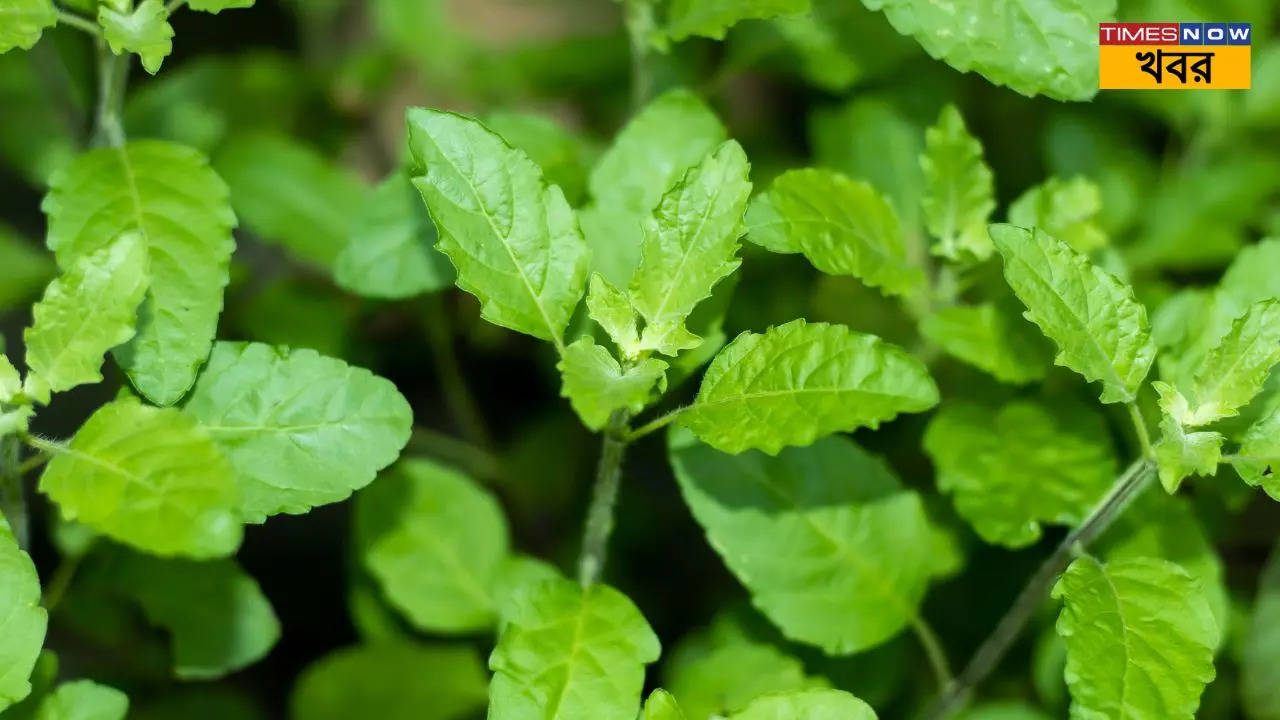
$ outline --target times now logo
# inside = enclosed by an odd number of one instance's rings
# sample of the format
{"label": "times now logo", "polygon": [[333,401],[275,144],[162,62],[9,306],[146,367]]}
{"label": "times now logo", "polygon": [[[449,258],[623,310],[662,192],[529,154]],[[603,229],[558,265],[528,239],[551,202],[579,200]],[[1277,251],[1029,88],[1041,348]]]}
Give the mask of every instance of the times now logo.
{"label": "times now logo", "polygon": [[1099,23],[1099,41],[1102,45],[1251,45],[1251,25],[1247,23]]}

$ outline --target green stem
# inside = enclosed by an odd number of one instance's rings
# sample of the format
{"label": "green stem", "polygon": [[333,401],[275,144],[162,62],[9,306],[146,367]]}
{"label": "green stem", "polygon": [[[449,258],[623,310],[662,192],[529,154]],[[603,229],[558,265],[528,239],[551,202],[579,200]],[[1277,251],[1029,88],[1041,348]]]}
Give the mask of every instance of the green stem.
{"label": "green stem", "polygon": [[1147,424],[1144,416],[1136,401],[1127,403],[1127,407],[1137,436],[1142,454],[1142,457],[1149,459],[1154,458],[1154,454]]}
{"label": "green stem", "polygon": [[29,519],[19,462],[20,445],[17,436],[9,435],[0,440],[0,510],[6,518],[19,547],[26,548],[29,542]]}
{"label": "green stem", "polygon": [[954,681],[945,651],[939,639],[928,622],[921,617],[917,616],[912,620],[912,627],[925,652],[929,663],[941,690],[945,691]]}
{"label": "green stem", "polygon": [[88,554],[93,545],[98,540],[94,539],[79,553],[65,557],[55,570],[47,585],[43,594],[46,611],[51,614],[58,607],[78,570],[84,557]]}
{"label": "green stem", "polygon": [[427,316],[425,326],[428,341],[441,382],[446,404],[465,438],[470,442],[487,450],[492,447],[492,439],[478,405],[469,390],[457,359],[452,326],[443,298],[439,293],[426,297]]}
{"label": "green stem", "polygon": [[414,427],[408,446],[408,452],[420,452],[453,463],[479,478],[495,478],[501,473],[501,462],[497,457],[485,449],[428,428]]}
{"label": "green stem", "polygon": [[624,438],[627,443],[631,443],[664,427],[677,419],[681,415],[692,408],[692,406],[685,406],[671,411],[660,416],[640,427],[626,432]]}
{"label": "green stem", "polygon": [[100,38],[97,43],[98,98],[93,139],[93,145],[98,146],[122,147],[125,141],[122,117],[125,88],[127,83],[129,66],[127,54],[119,55],[113,54],[105,42]]}
{"label": "green stem", "polygon": [[58,23],[68,25],[80,30],[96,38],[101,38],[102,34],[100,29],[97,24],[88,19],[70,12],[58,8],[56,12]]}
{"label": "green stem", "polygon": [[176,11],[186,4],[187,0],[171,0],[165,7],[165,11],[166,17],[171,16]]}
{"label": "green stem", "polygon": [[599,581],[606,563],[608,542],[614,526],[614,513],[621,477],[621,469],[628,441],[626,434],[628,415],[625,410],[617,410],[611,416],[602,438],[602,448],[591,502],[587,514],[579,563],[579,581],[582,586],[587,587]]}
{"label": "green stem", "polygon": [[645,105],[651,92],[652,80],[648,61],[650,44],[649,37],[653,30],[654,24],[652,0],[625,0],[625,23],[628,35],[630,51],[631,83],[631,92],[630,101],[632,114],[636,113]]}
{"label": "green stem", "polygon": [[1107,529],[1127,508],[1131,500],[1142,492],[1153,475],[1154,466],[1147,458],[1135,462],[1120,475],[1107,494],[1084,521],[1066,536],[1028,581],[1000,622],[975,653],[965,668],[924,715],[925,720],[944,720],[960,710],[968,700],[972,690],[992,672],[1024,629],[1030,618],[1047,596],[1056,579],[1066,568],[1077,549],[1086,547]]}

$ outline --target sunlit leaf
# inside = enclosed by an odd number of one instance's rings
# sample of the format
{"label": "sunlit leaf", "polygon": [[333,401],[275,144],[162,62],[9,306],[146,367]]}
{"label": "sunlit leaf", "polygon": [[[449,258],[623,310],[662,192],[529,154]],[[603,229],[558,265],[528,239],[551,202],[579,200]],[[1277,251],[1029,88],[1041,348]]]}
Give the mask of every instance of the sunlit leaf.
{"label": "sunlit leaf", "polygon": [[984,260],[994,252],[985,226],[995,206],[993,176],[983,157],[982,145],[969,132],[959,111],[951,104],[943,109],[936,124],[925,132],[926,149],[920,160],[925,182],[922,206],[927,228],[938,241],[932,252],[954,261],[971,259]]}
{"label": "sunlit leaf", "polygon": [[103,34],[113,53],[118,55],[128,51],[140,55],[143,67],[152,75],[158,71],[163,61],[172,51],[173,28],[168,21],[168,13],[162,0],[143,0],[131,9],[126,4],[119,10],[106,2],[98,7],[98,21],[103,29]]}
{"label": "sunlit leaf", "polygon": [[29,679],[43,645],[47,622],[47,612],[41,605],[41,590],[40,581],[31,558],[19,547],[8,522],[0,512],[0,711],[25,698],[33,690]]}

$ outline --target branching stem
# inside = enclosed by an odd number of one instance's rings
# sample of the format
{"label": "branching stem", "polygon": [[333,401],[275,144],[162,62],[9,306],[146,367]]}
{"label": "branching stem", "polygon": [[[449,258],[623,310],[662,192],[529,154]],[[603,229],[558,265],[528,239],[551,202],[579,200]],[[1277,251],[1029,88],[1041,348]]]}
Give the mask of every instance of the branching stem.
{"label": "branching stem", "polygon": [[1045,599],[1057,578],[1066,568],[1077,549],[1086,547],[1107,529],[1124,511],[1132,500],[1144,490],[1153,475],[1154,467],[1148,458],[1143,458],[1130,465],[1117,479],[1107,494],[1084,521],[1066,536],[1028,581],[1000,622],[975,653],[965,668],[924,715],[926,720],[945,720],[961,709],[975,687],[992,672],[1024,629],[1031,616]]}
{"label": "branching stem", "polygon": [[912,628],[925,652],[927,658],[941,691],[945,691],[954,681],[945,651],[939,639],[928,622],[918,615],[912,622]]}
{"label": "branching stem", "polygon": [[611,415],[610,420],[603,433],[601,455],[599,460],[592,498],[587,514],[579,563],[579,581],[583,587],[589,586],[599,581],[606,563],[608,542],[614,526],[614,513],[620,482],[622,464],[628,442],[626,431],[629,417],[625,410],[617,410]]}

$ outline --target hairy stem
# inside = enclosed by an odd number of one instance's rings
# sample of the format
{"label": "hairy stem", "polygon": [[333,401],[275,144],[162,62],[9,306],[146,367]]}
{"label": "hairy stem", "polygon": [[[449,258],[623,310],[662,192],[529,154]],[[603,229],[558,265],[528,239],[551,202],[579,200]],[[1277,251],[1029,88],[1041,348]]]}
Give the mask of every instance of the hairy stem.
{"label": "hairy stem", "polygon": [[602,574],[606,560],[608,542],[614,526],[614,513],[621,477],[621,468],[628,442],[626,435],[628,415],[624,409],[613,413],[603,433],[602,446],[591,502],[587,514],[579,563],[579,583],[585,587],[598,582]]}
{"label": "hairy stem", "polygon": [[103,146],[118,147],[123,146],[125,139],[122,117],[122,111],[129,69],[128,54],[114,55],[105,42],[100,37],[97,42],[98,98],[92,145],[99,147]]}
{"label": "hairy stem", "polygon": [[442,295],[434,294],[426,297],[427,315],[425,324],[428,341],[442,385],[446,403],[463,436],[471,443],[487,450],[492,447],[492,439],[479,408],[464,378],[458,361],[454,342],[452,325]]}
{"label": "hairy stem", "polygon": [[1084,521],[1064,538],[1028,581],[1000,622],[975,653],[966,667],[924,715],[927,720],[944,720],[962,708],[973,689],[991,673],[1021,633],[1032,615],[1047,596],[1053,584],[1070,562],[1076,549],[1087,546],[1106,530],[1124,511],[1134,497],[1141,493],[1153,475],[1153,464],[1144,457],[1130,465],[1117,479],[1107,494]]}
{"label": "hairy stem", "polygon": [[912,628],[924,650],[932,670],[938,683],[940,690],[945,691],[954,681],[946,654],[939,639],[928,622],[918,616],[912,620]]}
{"label": "hairy stem", "polygon": [[19,467],[19,459],[20,445],[17,437],[10,435],[0,439],[0,509],[7,521],[20,548],[28,548],[29,536],[29,521],[22,476]]}

